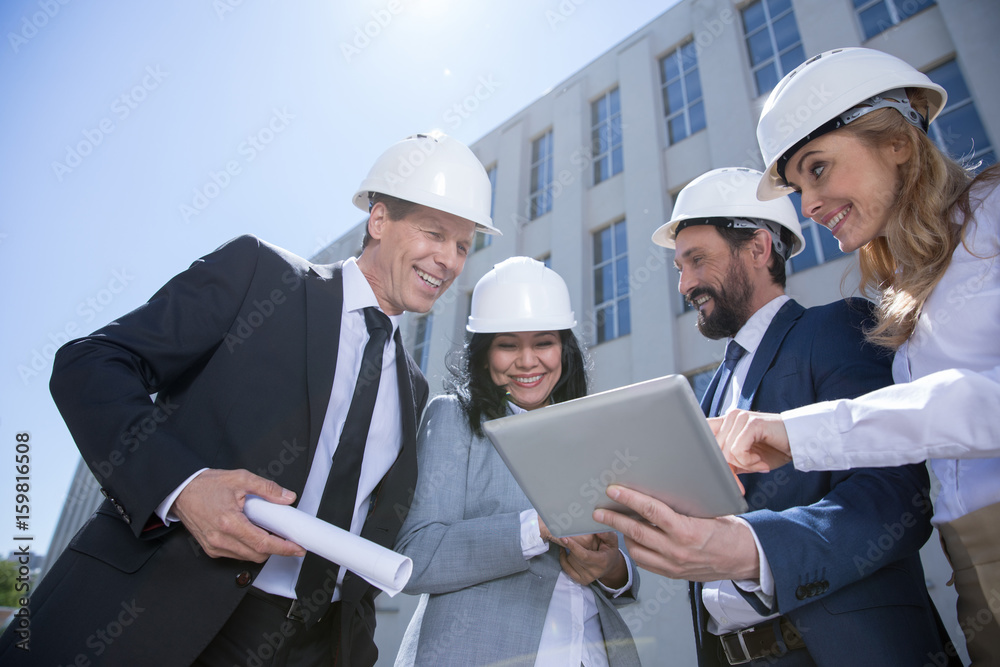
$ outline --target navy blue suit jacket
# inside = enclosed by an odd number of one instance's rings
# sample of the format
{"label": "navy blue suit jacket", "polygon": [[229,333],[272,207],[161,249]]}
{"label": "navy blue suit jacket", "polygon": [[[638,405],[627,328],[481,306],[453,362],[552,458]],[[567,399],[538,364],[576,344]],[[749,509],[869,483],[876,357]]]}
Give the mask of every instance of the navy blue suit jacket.
{"label": "navy blue suit jacket", "polygon": [[[750,509],[743,517],[754,529],[771,566],[775,582],[774,606],[769,609],[754,595],[744,595],[762,613],[782,612],[799,628],[809,652],[819,666],[918,666],[943,649],[939,620],[928,595],[918,551],[931,534],[927,471],[924,465],[828,472],[799,472],[790,464],[768,473],[741,475]],[[860,299],[847,299],[807,310],[794,301],[785,302],[770,324],[754,356],[737,407],[767,412],[778,412],[826,400],[854,397],[891,383],[891,354],[863,342],[862,327],[871,314],[871,303]],[[719,665],[715,651],[705,648],[707,613],[701,602],[701,586],[696,586],[694,602],[700,665]],[[702,401],[707,412],[715,382]]]}

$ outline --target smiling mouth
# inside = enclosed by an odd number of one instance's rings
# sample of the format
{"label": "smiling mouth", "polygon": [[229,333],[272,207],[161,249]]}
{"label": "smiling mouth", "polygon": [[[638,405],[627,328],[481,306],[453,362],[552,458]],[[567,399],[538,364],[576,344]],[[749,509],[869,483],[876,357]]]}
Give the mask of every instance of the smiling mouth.
{"label": "smiling mouth", "polygon": [[543,375],[539,374],[534,376],[526,377],[517,377],[513,378],[516,383],[524,385],[533,384],[541,380]]}
{"label": "smiling mouth", "polygon": [[419,269],[416,269],[416,273],[423,281],[429,285],[434,288],[439,288],[443,284],[443,280],[438,279],[426,273]]}
{"label": "smiling mouth", "polygon": [[852,205],[848,205],[845,209],[824,223],[824,226],[833,231],[838,224],[850,213],[853,207]]}
{"label": "smiling mouth", "polygon": [[706,304],[710,299],[711,301],[711,296],[707,294],[703,294],[692,299],[689,299],[690,303],[696,308],[700,308]]}

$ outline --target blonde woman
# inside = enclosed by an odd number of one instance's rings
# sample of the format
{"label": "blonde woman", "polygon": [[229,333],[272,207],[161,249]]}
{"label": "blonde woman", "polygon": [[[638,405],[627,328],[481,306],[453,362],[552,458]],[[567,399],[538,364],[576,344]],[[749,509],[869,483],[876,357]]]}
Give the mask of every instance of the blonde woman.
{"label": "blonde woman", "polygon": [[880,299],[878,322],[868,334],[869,340],[895,350],[893,373],[896,385],[850,400],[831,401],[773,415],[735,411],[712,423],[729,461],[746,472],[773,469],[791,460],[799,470],[825,470],[906,464],[928,460],[941,485],[933,518],[951,562],[959,598],[958,617],[974,665],[1000,665],[1000,381],[1000,170],[994,166],[975,177],[942,153],[926,135],[927,125],[945,105],[946,92],[902,60],[871,49],[841,49],[820,54],[787,75],[770,94],[758,126],[758,139],[768,169],[757,196],[768,200],[792,190],[802,193],[802,213],[831,231],[845,252],[858,251],[863,290]]}

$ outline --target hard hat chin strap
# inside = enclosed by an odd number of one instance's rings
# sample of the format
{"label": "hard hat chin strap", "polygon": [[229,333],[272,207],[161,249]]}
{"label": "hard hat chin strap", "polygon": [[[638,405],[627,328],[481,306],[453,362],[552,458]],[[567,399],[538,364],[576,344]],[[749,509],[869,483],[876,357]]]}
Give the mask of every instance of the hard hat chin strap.
{"label": "hard hat chin strap", "polygon": [[788,160],[800,149],[811,141],[827,133],[845,126],[863,116],[878,109],[889,108],[896,109],[906,121],[926,134],[928,129],[927,115],[922,115],[915,110],[909,100],[905,88],[898,88],[883,92],[868,99],[826,122],[805,136],[786,151],[777,161],[775,166],[778,174],[787,186],[785,172]]}

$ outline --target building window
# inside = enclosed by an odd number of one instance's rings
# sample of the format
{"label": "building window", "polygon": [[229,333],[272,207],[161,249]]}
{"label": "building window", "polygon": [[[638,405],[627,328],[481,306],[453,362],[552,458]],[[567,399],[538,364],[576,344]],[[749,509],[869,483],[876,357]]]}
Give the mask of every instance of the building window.
{"label": "building window", "polygon": [[623,171],[622,131],[619,90],[616,88],[591,104],[592,138],[592,147],[594,175],[594,184],[599,183]]}
{"label": "building window", "polygon": [[803,217],[801,211],[801,193],[793,192],[789,196],[797,212],[805,241],[805,245],[801,253],[790,260],[786,265],[786,270],[789,274],[807,269],[844,256],[839,247],[839,243],[829,230],[819,225],[811,219]]}
{"label": "building window", "polygon": [[980,163],[978,171],[996,163],[996,156],[964,79],[956,61],[952,60],[926,73],[932,80],[946,89],[948,96],[946,107],[929,127],[929,135],[943,151],[966,164],[973,165]]}
{"label": "building window", "polygon": [[782,77],[805,60],[804,51],[790,0],[760,0],[741,10],[750,60],[758,95],[764,95],[772,89]]}
{"label": "building window", "polygon": [[[496,195],[496,167],[494,164],[487,172],[491,188],[490,213],[491,220],[494,216],[495,203]],[[476,252],[492,244],[493,235],[477,232],[475,238],[473,252]],[[496,225],[494,220],[494,227]]]}
{"label": "building window", "polygon": [[934,0],[853,0],[854,4],[864,35],[864,39],[867,40],[921,11],[935,4]]}
{"label": "building window", "polygon": [[668,139],[671,145],[705,128],[706,124],[703,100],[697,64],[697,55],[694,42],[690,42],[665,56],[660,62],[661,78]]}
{"label": "building window", "polygon": [[531,181],[530,210],[530,219],[534,220],[552,209],[553,157],[553,134],[551,130],[532,143]]}
{"label": "building window", "polygon": [[598,344],[630,333],[629,286],[626,223],[622,220],[594,235],[594,300],[596,316],[597,338]]}
{"label": "building window", "polygon": [[433,313],[429,313],[418,318],[416,322],[415,344],[414,345],[413,356],[421,371],[426,374],[429,356],[431,337]]}

